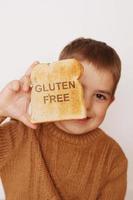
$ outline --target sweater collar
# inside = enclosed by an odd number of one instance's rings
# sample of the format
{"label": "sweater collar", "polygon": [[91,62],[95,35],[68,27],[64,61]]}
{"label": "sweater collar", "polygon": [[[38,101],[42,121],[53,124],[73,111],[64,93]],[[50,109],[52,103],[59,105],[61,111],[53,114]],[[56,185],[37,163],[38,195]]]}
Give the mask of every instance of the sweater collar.
{"label": "sweater collar", "polygon": [[61,139],[59,140],[64,140],[66,142],[76,144],[84,144],[93,143],[95,139],[101,135],[103,135],[100,133],[102,133],[101,129],[98,128],[87,133],[78,135],[72,134],[70,134],[60,129],[52,122],[51,123],[43,124],[43,132],[44,132],[50,136],[54,138]]}

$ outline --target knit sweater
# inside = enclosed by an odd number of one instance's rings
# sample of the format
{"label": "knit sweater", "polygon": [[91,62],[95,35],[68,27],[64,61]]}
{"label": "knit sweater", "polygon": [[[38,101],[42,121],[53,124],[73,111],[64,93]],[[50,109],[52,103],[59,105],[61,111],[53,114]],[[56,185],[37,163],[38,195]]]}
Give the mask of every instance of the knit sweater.
{"label": "knit sweater", "polygon": [[121,148],[116,141],[109,136],[99,128],[82,135],[73,135],[61,130],[53,123],[41,123],[36,130],[26,127],[22,122],[12,119],[11,120],[0,125],[0,174],[3,186],[5,192],[6,200],[123,200],[125,195],[127,182],[127,159]]}

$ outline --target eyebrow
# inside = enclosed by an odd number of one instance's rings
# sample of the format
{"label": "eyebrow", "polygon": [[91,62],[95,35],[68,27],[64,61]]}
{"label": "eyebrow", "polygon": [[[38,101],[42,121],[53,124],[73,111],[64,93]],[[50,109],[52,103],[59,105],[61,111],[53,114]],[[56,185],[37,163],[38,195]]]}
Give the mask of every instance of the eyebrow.
{"label": "eyebrow", "polygon": [[112,95],[112,93],[108,91],[104,90],[96,90],[96,92],[99,92],[107,95],[110,96]]}

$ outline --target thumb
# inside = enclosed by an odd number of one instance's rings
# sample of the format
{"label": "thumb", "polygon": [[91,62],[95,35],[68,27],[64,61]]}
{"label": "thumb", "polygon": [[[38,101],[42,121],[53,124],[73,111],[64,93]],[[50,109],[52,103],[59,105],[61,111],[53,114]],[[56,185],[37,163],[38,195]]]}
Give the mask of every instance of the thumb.
{"label": "thumb", "polygon": [[20,116],[20,119],[19,120],[21,121],[27,126],[33,129],[37,129],[37,124],[32,124],[30,121],[30,117],[27,113],[24,117],[24,115]]}

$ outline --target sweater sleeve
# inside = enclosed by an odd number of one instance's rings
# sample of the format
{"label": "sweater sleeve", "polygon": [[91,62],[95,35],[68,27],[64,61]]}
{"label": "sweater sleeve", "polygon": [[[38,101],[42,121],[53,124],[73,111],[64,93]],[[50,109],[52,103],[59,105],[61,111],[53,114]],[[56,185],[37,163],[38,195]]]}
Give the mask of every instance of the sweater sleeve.
{"label": "sweater sleeve", "polygon": [[98,196],[97,200],[124,200],[125,198],[126,191],[127,187],[127,170],[128,162],[126,157],[122,151],[120,150],[119,154],[115,157],[114,162],[113,160],[112,168],[105,182],[103,187],[101,189],[99,197]]}
{"label": "sweater sleeve", "polygon": [[4,117],[0,117],[0,172],[2,168],[11,157],[11,156],[13,152],[19,145],[22,139],[21,135],[22,137],[24,126],[20,122],[14,119],[10,119],[10,121],[6,122],[2,124],[1,124],[3,120],[7,118]]}
{"label": "sweater sleeve", "polygon": [[0,124],[7,118],[5,117],[4,117],[0,116]]}

